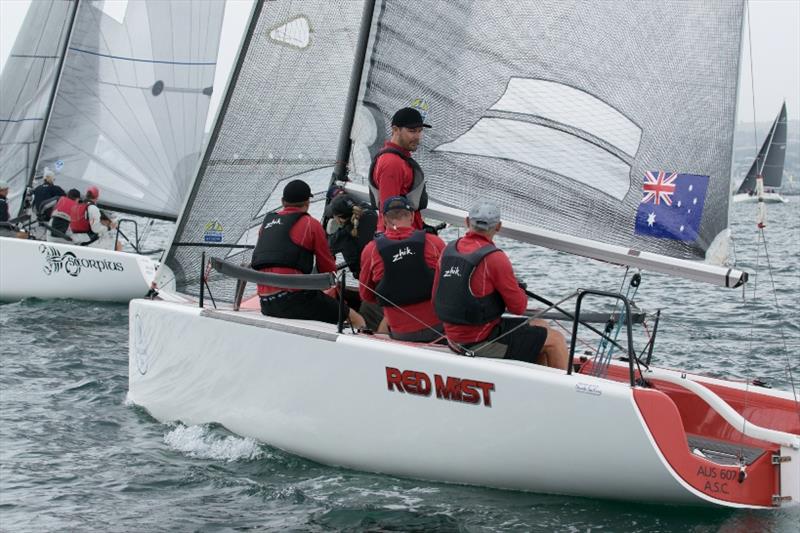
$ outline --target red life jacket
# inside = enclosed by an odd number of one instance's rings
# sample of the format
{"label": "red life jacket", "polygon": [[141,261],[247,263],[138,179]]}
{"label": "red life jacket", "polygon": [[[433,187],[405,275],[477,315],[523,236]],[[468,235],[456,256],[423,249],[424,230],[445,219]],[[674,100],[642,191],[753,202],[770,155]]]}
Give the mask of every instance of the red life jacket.
{"label": "red life jacket", "polygon": [[87,202],[79,202],[71,209],[71,217],[70,228],[73,233],[91,233],[91,225],[88,216],[88,208],[91,203]]}
{"label": "red life jacket", "polygon": [[70,198],[66,196],[61,196],[55,206],[53,210],[53,215],[57,212],[64,213],[71,219],[71,215],[73,208],[78,204],[77,200]]}

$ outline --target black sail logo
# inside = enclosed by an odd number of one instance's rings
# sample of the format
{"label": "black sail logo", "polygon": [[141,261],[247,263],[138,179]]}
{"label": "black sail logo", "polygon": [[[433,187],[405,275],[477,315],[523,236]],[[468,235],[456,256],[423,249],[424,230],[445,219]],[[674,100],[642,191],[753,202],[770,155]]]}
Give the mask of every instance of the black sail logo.
{"label": "black sail logo", "polygon": [[72,252],[61,252],[57,247],[41,244],[38,249],[45,257],[45,264],[43,268],[44,273],[49,276],[62,270],[72,277],[77,277],[83,269],[95,270],[101,272],[107,271],[112,272],[120,272],[124,271],[124,266],[121,262],[102,259],[97,259],[79,258]]}

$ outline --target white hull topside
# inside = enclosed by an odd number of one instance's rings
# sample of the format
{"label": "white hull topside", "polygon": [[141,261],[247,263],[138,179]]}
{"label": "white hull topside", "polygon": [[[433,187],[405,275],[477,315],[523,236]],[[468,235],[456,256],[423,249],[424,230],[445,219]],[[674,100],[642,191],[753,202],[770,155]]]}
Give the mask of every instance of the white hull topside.
{"label": "white hull topside", "polygon": [[[751,195],[744,193],[733,195],[733,203],[758,203],[760,198],[756,195]],[[764,193],[762,197],[764,203],[787,203],[788,200],[778,193]]]}
{"label": "white hull topside", "polygon": [[[187,424],[219,423],[232,431],[325,464],[436,481],[601,498],[677,504],[723,504],[738,507],[750,506],[721,502],[691,486],[671,469],[639,411],[629,384],[512,361],[462,357],[441,348],[418,347],[362,335],[338,334],[330,324],[263,317],[258,312],[201,309],[194,304],[134,299],[130,304],[129,399],[162,422],[181,421]],[[462,401],[439,397],[435,385],[451,378],[472,380],[470,390],[463,389]],[[405,371],[403,382],[411,387],[403,391],[389,383]]]}
{"label": "white hull topside", "polygon": [[134,298],[145,297],[154,282],[169,288],[174,287],[174,281],[168,268],[147,257],[135,254],[67,244],[14,238],[0,237],[0,301],[14,301],[26,298],[54,299],[67,298],[98,301],[127,302]]}

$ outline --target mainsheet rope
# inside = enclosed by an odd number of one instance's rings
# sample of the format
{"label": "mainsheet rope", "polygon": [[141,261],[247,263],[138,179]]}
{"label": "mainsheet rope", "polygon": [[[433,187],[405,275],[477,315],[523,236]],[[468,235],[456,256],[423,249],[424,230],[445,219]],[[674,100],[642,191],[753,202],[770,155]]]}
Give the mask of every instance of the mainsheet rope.
{"label": "mainsheet rope", "polygon": [[443,339],[453,346],[463,351],[466,356],[474,357],[475,353],[488,346],[497,342],[504,337],[523,327],[528,325],[531,321],[543,315],[548,311],[557,307],[564,302],[576,296],[578,291],[572,293],[546,308],[529,317],[518,325],[497,337],[478,346],[469,349],[458,343],[450,339],[447,335],[443,335],[432,326],[424,322],[404,309],[399,305],[381,295],[375,290],[357,280],[359,286],[364,287],[376,296],[379,297],[421,325],[439,335],[437,339],[426,344],[433,344]]}

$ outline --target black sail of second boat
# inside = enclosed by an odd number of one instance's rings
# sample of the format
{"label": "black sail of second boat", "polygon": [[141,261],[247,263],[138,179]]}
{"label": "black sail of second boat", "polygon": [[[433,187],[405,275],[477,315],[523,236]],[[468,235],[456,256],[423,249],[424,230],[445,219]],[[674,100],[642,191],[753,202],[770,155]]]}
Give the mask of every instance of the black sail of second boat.
{"label": "black sail of second boat", "polygon": [[744,180],[739,187],[736,194],[745,194],[754,193],[756,189],[756,179],[759,174],[763,176],[765,189],[776,189],[781,187],[786,150],[787,126],[786,106],[784,102],[778,115],[772,125],[763,144],[749,170]]}

